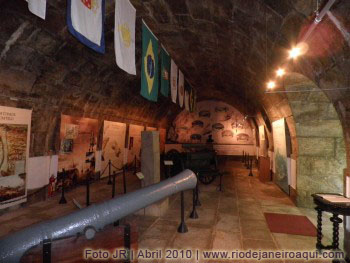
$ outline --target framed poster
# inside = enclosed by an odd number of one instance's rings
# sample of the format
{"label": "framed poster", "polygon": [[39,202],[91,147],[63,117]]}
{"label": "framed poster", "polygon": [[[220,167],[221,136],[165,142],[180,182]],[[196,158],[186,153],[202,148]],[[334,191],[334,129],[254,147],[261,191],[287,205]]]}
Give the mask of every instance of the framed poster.
{"label": "framed poster", "polygon": [[0,106],[0,209],[26,202],[27,188],[27,181],[29,153],[31,118],[32,111],[28,110],[9,107]]}
{"label": "framed poster", "polygon": [[61,115],[61,123],[60,132],[61,148],[58,161],[58,169],[60,173],[64,169],[72,174],[67,180],[67,185],[84,180],[88,173],[95,173],[95,162],[96,164],[95,155],[98,132],[99,132],[98,125],[98,120],[94,119]]}
{"label": "framed poster", "polygon": [[140,163],[141,149],[141,132],[144,131],[144,126],[130,124],[129,128],[128,149],[128,156],[127,160],[128,166],[132,166],[136,160],[138,168]]}
{"label": "framed poster", "polygon": [[286,143],[285,120],[284,118],[272,123],[273,130],[274,152],[275,175],[274,178],[275,183],[285,192],[289,195],[288,173],[287,150]]}
{"label": "framed poster", "polygon": [[[102,152],[101,158],[102,162],[102,168],[101,166],[102,172],[108,164],[109,160],[111,160],[112,164],[119,169],[122,169],[123,165],[124,156],[125,150],[124,151],[125,146],[126,124],[124,123],[114,122],[108,121],[104,121],[103,135]],[[104,177],[108,176],[108,167],[101,176]],[[112,169],[113,172],[116,169]]]}

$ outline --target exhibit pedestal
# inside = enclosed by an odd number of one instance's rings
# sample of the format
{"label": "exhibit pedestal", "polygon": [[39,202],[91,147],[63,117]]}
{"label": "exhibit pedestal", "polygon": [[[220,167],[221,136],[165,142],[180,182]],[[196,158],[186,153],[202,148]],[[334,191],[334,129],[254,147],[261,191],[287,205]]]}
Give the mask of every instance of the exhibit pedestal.
{"label": "exhibit pedestal", "polygon": [[[141,171],[144,177],[141,182],[142,187],[144,187],[160,182],[160,158],[159,135],[159,131],[143,131],[141,135],[141,142],[142,140],[141,149]],[[167,198],[142,209],[136,213],[140,215],[160,216],[164,215],[167,210],[169,206],[169,202],[168,198]]]}
{"label": "exhibit pedestal", "polygon": [[141,135],[141,139],[142,143],[141,146],[141,171],[145,178],[142,180],[142,187],[154,184],[160,182],[160,160],[159,137],[159,131],[143,131]]}

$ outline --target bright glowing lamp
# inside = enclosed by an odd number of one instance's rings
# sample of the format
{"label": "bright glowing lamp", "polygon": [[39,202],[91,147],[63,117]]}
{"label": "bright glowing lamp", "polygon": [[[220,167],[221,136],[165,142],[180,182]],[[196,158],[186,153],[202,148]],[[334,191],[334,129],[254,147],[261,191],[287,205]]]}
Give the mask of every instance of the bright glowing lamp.
{"label": "bright glowing lamp", "polygon": [[301,51],[300,47],[296,47],[292,48],[289,52],[289,57],[290,59],[294,59],[301,55]]}
{"label": "bright glowing lamp", "polygon": [[274,81],[269,81],[267,84],[267,88],[270,89],[271,89],[275,88],[276,84]]}
{"label": "bright glowing lamp", "polygon": [[277,77],[283,77],[281,76],[285,75],[285,70],[283,68],[279,68],[276,72]]}

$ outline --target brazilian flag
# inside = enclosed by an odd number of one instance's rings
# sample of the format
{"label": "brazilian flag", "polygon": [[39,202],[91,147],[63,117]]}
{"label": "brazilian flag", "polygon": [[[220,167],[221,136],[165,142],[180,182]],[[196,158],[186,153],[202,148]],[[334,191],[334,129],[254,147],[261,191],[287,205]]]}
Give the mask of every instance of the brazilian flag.
{"label": "brazilian flag", "polygon": [[142,27],[142,55],[141,78],[141,95],[148,100],[156,102],[158,97],[158,40],[153,34],[147,26],[143,20]]}
{"label": "brazilian flag", "polygon": [[169,93],[170,81],[170,66],[171,60],[169,55],[162,45],[161,47],[160,55],[161,57],[161,94],[166,97],[168,97]]}

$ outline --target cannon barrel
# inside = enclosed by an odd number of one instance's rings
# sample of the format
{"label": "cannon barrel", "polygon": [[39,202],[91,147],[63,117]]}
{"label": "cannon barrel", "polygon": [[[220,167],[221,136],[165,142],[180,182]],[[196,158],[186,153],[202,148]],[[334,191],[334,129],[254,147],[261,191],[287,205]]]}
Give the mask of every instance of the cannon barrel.
{"label": "cannon barrel", "polygon": [[68,215],[51,220],[42,222],[28,227],[24,229],[0,239],[0,263],[15,263],[19,262],[24,253],[29,249],[39,244],[46,239],[56,239],[75,235],[79,233],[84,233],[85,228],[89,227],[99,231],[105,226],[114,222],[126,216],[175,193],[195,188],[197,181],[195,174],[190,170],[185,170],[176,176],[156,184],[149,186],[102,203],[90,206],[72,213]]}

